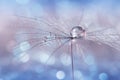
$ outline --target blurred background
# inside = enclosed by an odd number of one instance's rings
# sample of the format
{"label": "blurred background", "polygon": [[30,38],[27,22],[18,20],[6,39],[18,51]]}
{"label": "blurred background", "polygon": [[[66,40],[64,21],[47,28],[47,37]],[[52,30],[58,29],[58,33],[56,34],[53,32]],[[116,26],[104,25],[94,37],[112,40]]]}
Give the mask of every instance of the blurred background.
{"label": "blurred background", "polygon": [[[50,44],[46,49],[46,47],[29,50],[29,52],[24,52],[18,56],[14,55],[18,52],[14,48],[16,44],[16,37],[16,33],[20,31],[18,26],[23,26],[32,25],[32,22],[28,21],[25,19],[16,19],[16,14],[19,18],[21,16],[38,18],[39,17],[49,17],[50,21],[52,21],[52,17],[54,16],[65,24],[67,23],[69,26],[64,31],[68,32],[76,23],[79,23],[79,18],[81,21],[79,25],[86,26],[87,26],[88,30],[93,31],[97,28],[103,28],[107,26],[111,26],[115,28],[119,31],[120,30],[119,26],[120,10],[120,1],[118,0],[0,0],[0,80],[72,80],[71,75],[71,65],[69,51],[64,49],[69,49],[69,44],[66,45],[55,53],[60,54],[56,56],[53,56],[47,64],[45,64],[46,61],[49,56],[50,50],[51,52],[55,49],[56,45]],[[120,75],[119,77],[120,71],[120,51],[106,45],[105,44],[99,45],[95,42],[89,41],[82,45],[84,45],[84,53],[87,57],[83,60],[81,56],[79,57],[75,57],[75,73],[74,71],[75,76],[75,80],[120,80]],[[21,45],[20,49],[23,50],[30,47],[30,43],[24,42],[19,45]],[[61,30],[63,30],[64,25],[58,24],[61,27],[57,27]],[[46,30],[51,29],[51,27],[45,27]],[[45,26],[36,25],[41,27],[42,28]],[[80,52],[74,51],[74,53],[78,53]],[[25,22],[29,22],[28,23],[24,25]],[[17,38],[18,41],[20,39],[18,38]],[[81,20],[81,16],[82,16],[82,20]],[[46,67],[45,69],[45,65],[47,65]],[[24,37],[26,36],[21,36]],[[56,44],[58,43],[53,43]]]}

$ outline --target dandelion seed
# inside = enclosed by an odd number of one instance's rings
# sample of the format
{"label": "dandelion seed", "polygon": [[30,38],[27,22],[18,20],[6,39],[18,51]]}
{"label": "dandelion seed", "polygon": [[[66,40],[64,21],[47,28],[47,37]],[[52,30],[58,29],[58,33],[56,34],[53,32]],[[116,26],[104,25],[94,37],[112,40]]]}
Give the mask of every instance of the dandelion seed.
{"label": "dandelion seed", "polygon": [[[88,31],[87,28],[84,27],[79,25],[76,25],[69,29],[69,33],[64,31],[64,30],[59,29],[58,27],[61,27],[61,24],[53,24],[49,22],[46,22],[49,20],[42,18],[31,18],[20,16],[17,17],[20,18],[21,18],[27,22],[28,21],[30,25],[25,24],[23,29],[27,31],[24,33],[16,34],[19,35],[24,35],[28,36],[26,40],[22,40],[17,44],[21,44],[22,45],[21,49],[23,50],[24,48],[27,52],[28,51],[35,48],[40,49],[51,50],[48,48],[54,49],[49,56],[44,54],[45,55],[41,57],[43,63],[47,65],[51,57],[56,54],[58,55],[55,57],[58,57],[60,52],[56,52],[62,48],[64,50],[68,50],[68,52],[66,52],[70,55],[71,59],[72,76],[72,80],[75,80],[74,76],[75,76],[74,72],[75,64],[74,66],[75,55],[73,51],[74,47],[74,45],[81,45],[82,41],[92,41],[96,43],[106,44],[114,48],[119,50],[120,46],[120,37],[119,33],[117,33],[113,27],[108,27],[103,29],[92,31]],[[59,72],[61,73],[57,73],[56,75],[58,79],[62,79],[64,78],[63,72]],[[25,46],[22,46],[24,45],[20,43],[23,42],[27,42],[30,43]],[[81,46],[80,49],[80,54],[84,57],[85,57],[84,53],[81,50]],[[60,74],[61,75],[62,73],[62,78],[58,75]],[[36,27],[36,26],[40,26],[41,27]],[[89,64],[93,64],[93,61],[92,63]],[[24,37],[20,38],[23,39],[23,38]],[[61,60],[62,62],[64,61],[62,60]],[[53,46],[48,46],[51,45]],[[87,62],[89,65],[88,61]],[[26,27],[27,25],[27,29]],[[27,43],[23,43],[25,44]],[[28,48],[29,46],[29,50]],[[63,59],[62,57],[61,59]],[[47,58],[44,58],[45,57]],[[88,59],[89,61],[89,58]]]}

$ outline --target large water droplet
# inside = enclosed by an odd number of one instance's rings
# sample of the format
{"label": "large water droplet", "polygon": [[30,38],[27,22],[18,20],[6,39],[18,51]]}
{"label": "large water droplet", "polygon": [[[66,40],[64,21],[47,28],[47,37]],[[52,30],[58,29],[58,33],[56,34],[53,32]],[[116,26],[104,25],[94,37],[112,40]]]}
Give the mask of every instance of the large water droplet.
{"label": "large water droplet", "polygon": [[70,33],[70,34],[74,40],[75,39],[84,38],[85,36],[85,31],[82,27],[78,26],[74,26],[76,27],[73,27]]}

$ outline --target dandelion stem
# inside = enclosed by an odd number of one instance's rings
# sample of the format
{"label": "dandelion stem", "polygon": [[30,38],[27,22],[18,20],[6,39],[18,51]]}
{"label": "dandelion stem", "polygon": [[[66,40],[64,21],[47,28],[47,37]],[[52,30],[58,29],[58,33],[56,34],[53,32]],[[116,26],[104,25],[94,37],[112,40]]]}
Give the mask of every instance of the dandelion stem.
{"label": "dandelion stem", "polygon": [[72,80],[74,80],[74,59],[73,50],[72,39],[71,42],[71,50],[70,48],[71,54],[71,59],[72,71]]}

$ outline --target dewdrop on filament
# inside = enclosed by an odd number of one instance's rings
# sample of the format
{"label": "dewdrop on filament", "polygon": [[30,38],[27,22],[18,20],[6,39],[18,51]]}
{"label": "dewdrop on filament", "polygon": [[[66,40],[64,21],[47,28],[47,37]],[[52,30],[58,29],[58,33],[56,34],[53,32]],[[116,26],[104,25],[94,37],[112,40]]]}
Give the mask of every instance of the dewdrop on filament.
{"label": "dewdrop on filament", "polygon": [[70,32],[71,37],[72,41],[75,41],[77,39],[84,39],[86,35],[86,33],[85,29],[84,29],[80,26],[76,26],[72,28]]}

